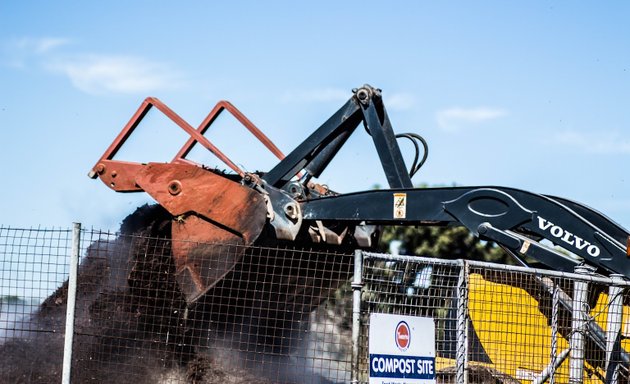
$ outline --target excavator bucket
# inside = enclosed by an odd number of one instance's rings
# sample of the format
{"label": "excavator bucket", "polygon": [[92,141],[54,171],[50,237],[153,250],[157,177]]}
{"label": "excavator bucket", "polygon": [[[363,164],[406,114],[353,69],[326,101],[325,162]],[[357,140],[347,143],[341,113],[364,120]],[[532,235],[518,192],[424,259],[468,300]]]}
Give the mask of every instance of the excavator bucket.
{"label": "excavator bucket", "polygon": [[[245,174],[202,135],[221,111],[227,109],[266,145],[276,156],[283,157],[282,153],[248,120],[229,103],[221,101],[197,129],[193,128],[157,99],[147,98],[113,143],[93,168],[89,175],[93,178],[99,177],[109,187],[120,192],[145,191],[172,215],[172,251],[178,284],[188,303],[193,303],[211,288],[237,264],[244,253],[244,246],[250,245],[259,237],[267,218],[267,210],[264,195],[253,189],[245,186],[239,182]],[[170,163],[136,163],[114,160],[115,155],[151,107],[156,107],[192,137]],[[184,158],[195,143],[201,144],[232,168],[238,175],[228,175],[210,170]],[[229,252],[223,252],[227,243],[236,246]]]}
{"label": "excavator bucket", "polygon": [[259,237],[266,220],[266,210],[262,195],[247,187],[194,165],[149,163],[136,175],[136,183],[157,201],[174,217],[172,225],[172,251],[176,269],[176,276],[181,289],[189,302],[195,301],[232,269],[242,256],[243,247],[236,247],[240,251],[221,254],[224,244],[243,245],[250,245]]}

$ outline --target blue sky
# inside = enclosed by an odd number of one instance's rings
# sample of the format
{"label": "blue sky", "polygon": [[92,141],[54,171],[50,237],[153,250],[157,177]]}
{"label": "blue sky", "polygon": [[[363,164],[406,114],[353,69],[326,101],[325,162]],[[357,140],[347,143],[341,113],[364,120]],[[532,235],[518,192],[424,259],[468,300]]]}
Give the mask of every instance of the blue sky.
{"label": "blue sky", "polygon": [[[116,229],[120,220],[148,197],[143,194],[119,194],[85,176],[146,96],[156,96],[196,127],[219,99],[227,99],[237,106],[287,154],[349,98],[352,88],[368,83],[381,88],[395,131],[421,133],[430,144],[429,160],[415,178],[414,183],[474,185],[501,185],[572,198],[592,206],[630,229],[630,22],[630,2],[546,1],[522,2],[488,1],[475,2],[365,1],[336,2],[240,1],[229,2],[189,1],[80,2],[76,1],[0,1],[0,159],[3,184],[0,202],[0,224],[15,226],[69,226],[74,220],[101,229]],[[360,129],[320,181],[344,193],[386,184],[369,138]],[[214,132],[218,144],[247,169],[268,169],[274,162],[260,153],[226,118]],[[168,132],[157,129],[124,154],[144,161],[161,160],[149,153],[161,145],[177,143]],[[153,124],[160,126],[159,116],[151,116]]]}

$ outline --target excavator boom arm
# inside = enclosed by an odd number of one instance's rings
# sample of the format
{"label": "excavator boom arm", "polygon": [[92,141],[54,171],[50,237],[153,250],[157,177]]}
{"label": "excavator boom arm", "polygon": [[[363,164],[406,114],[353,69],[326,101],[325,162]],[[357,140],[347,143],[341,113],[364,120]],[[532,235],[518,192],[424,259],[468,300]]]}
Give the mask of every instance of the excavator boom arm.
{"label": "excavator boom arm", "polygon": [[[366,85],[354,90],[349,100],[305,140],[286,156],[236,108],[227,102],[220,102],[196,129],[191,126],[159,100],[148,97],[91,170],[90,177],[98,177],[111,188],[120,192],[147,192],[172,215],[173,255],[179,284],[189,302],[193,302],[207,291],[240,261],[241,255],[236,253],[229,262],[210,268],[221,255],[219,248],[203,244],[227,242],[242,245],[253,245],[262,236],[272,236],[274,240],[300,242],[307,241],[358,247],[370,247],[377,232],[377,225],[462,225],[481,238],[495,242],[525,265],[531,257],[556,270],[571,271],[580,262],[588,263],[604,274],[617,273],[630,279],[630,236],[628,231],[593,209],[567,199],[536,194],[512,188],[493,187],[414,188],[411,179],[425,161],[428,153],[426,142],[417,133],[395,134],[383,102],[380,89]],[[391,189],[338,194],[310,180],[320,176],[341,148],[361,124],[372,139]],[[152,106],[156,108],[190,136],[170,163],[132,163],[113,158]],[[281,160],[268,172],[248,173],[223,154],[204,134],[222,110],[227,110],[275,155]],[[237,174],[231,176],[190,161],[185,157],[197,143],[203,146]],[[407,169],[397,142],[398,137],[411,140],[416,148],[414,163]],[[424,149],[424,157],[419,161],[420,144]]]}
{"label": "excavator boom arm", "polygon": [[321,198],[303,202],[301,208],[305,220],[319,220],[326,222],[366,223],[388,225],[463,225],[477,236],[498,243],[521,257],[532,257],[555,269],[571,272],[580,259],[563,254],[540,241],[544,239],[575,255],[604,272],[622,274],[630,279],[630,263],[627,246],[630,234],[616,223],[587,207],[577,203],[512,188],[498,187],[453,187],[447,188],[404,189],[368,191]]}

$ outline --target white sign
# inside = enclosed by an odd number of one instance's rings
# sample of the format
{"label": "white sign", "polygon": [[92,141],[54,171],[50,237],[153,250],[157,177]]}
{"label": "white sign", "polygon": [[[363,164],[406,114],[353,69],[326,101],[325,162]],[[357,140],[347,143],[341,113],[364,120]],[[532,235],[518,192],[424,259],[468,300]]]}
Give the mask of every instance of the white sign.
{"label": "white sign", "polygon": [[369,336],[369,384],[403,384],[436,383],[435,360],[435,327],[433,318],[371,313],[370,317]]}

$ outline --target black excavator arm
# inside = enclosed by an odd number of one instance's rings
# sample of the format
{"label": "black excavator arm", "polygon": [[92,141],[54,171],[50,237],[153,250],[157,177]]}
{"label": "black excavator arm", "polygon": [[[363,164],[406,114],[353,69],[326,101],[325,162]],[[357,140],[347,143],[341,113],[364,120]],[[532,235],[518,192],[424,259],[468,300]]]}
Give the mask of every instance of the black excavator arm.
{"label": "black excavator arm", "polygon": [[[357,89],[349,100],[302,143],[286,156],[252,123],[229,102],[220,101],[196,130],[158,99],[148,97],[90,171],[89,176],[100,179],[109,187],[118,192],[147,192],[172,216],[173,253],[178,281],[189,302],[193,302],[213,286],[239,262],[243,253],[236,254],[220,268],[207,266],[218,264],[221,250],[208,244],[231,243],[245,245],[260,243],[268,236],[272,240],[317,242],[352,247],[369,247],[373,245],[380,225],[462,225],[481,238],[495,242],[524,264],[533,258],[556,270],[570,271],[581,262],[594,266],[602,274],[618,273],[630,279],[629,232],[593,209],[566,199],[536,194],[512,188],[496,187],[413,188],[411,179],[424,163],[428,154],[428,146],[422,137],[413,133],[395,134],[379,89],[366,85]],[[311,180],[320,176],[352,134],[361,124],[372,139],[390,189],[338,194]],[[169,163],[141,163],[118,160],[115,156],[151,108],[156,108],[191,137]],[[281,160],[268,172],[247,173],[222,153],[204,134],[223,110],[230,113]],[[196,144],[203,146],[236,173],[230,175],[194,162],[186,157]],[[410,140],[416,151],[413,161],[407,169],[397,139]]]}
{"label": "black excavator arm", "polygon": [[[262,186],[272,196],[283,195],[283,204],[276,204],[276,215],[289,215],[292,220],[286,220],[289,225],[309,226],[319,232],[328,225],[344,223],[351,227],[367,228],[371,225],[463,225],[478,237],[495,242],[523,263],[530,257],[556,270],[571,272],[580,262],[592,265],[602,274],[617,273],[630,279],[630,235],[628,231],[598,212],[582,204],[561,198],[537,194],[512,188],[489,186],[480,187],[412,188],[411,177],[423,163],[417,164],[418,156],[408,172],[397,143],[397,138],[404,137],[413,140],[417,149],[419,140],[424,147],[424,162],[428,149],[421,137],[409,134],[395,135],[383,103],[380,90],[366,85],[354,90],[354,96],[318,129],[268,173],[262,175]],[[319,190],[309,180],[320,175],[348,138],[361,122],[372,138],[391,189],[339,194]],[[275,223],[278,232],[283,225]],[[568,252],[560,252],[557,247],[562,248]]]}
{"label": "black excavator arm", "polygon": [[[405,189],[368,191],[320,198],[303,202],[302,209],[305,220],[320,220],[324,222],[366,222],[371,224],[406,225],[463,225],[478,237],[496,242],[518,257],[531,257],[556,270],[571,272],[581,260],[608,273],[618,273],[630,278],[630,260],[628,260],[627,247],[621,240],[629,237],[629,233],[613,222],[584,206],[579,205],[584,211],[596,216],[587,219],[559,200],[546,196],[511,188],[499,187],[457,187],[449,188]],[[560,252],[544,243],[543,238],[579,257],[579,259]]]}

